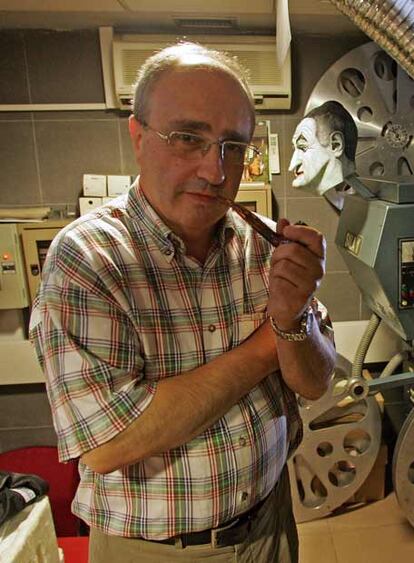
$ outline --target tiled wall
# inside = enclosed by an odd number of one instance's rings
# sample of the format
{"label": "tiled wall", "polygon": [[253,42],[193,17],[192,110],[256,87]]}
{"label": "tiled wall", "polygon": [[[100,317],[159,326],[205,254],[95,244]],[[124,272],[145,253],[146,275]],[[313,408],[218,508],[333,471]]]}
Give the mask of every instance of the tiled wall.
{"label": "tiled wall", "polygon": [[[127,117],[116,112],[95,111],[61,112],[0,112],[0,205],[61,204],[75,204],[80,194],[83,173],[121,174],[136,175],[137,169],[128,136]],[[326,236],[328,244],[327,273],[318,295],[328,307],[334,321],[368,318],[369,313],[363,306],[359,293],[334,245],[337,218],[323,198],[311,196],[290,189],[292,178],[287,170],[291,155],[291,138],[295,127],[302,116],[310,93],[322,74],[341,56],[368,39],[360,34],[351,37],[297,36],[293,43],[293,109],[262,117],[270,119],[273,132],[279,132],[281,174],[273,177],[272,189],[276,199],[275,214],[286,216],[293,221],[301,220],[320,229]],[[97,31],[67,32],[21,30],[0,32],[0,103],[91,103],[104,101]],[[20,444],[28,438],[50,443],[51,424],[43,389],[38,387],[23,389],[19,392],[9,389],[7,396],[0,386],[0,451],[9,448],[13,436]]]}

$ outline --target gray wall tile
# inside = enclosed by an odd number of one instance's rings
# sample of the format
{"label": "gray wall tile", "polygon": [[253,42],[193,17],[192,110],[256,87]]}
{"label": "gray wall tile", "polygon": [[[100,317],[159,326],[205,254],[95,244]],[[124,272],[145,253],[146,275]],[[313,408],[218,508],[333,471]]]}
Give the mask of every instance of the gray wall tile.
{"label": "gray wall tile", "polygon": [[10,122],[12,121],[0,121],[0,183],[1,187],[0,196],[0,205],[12,205],[23,204],[28,205],[41,203],[41,195],[39,189],[39,182],[33,134],[33,126],[31,121],[21,121]]}
{"label": "gray wall tile", "polygon": [[349,273],[330,273],[328,272],[323,279],[322,284],[317,293],[317,296],[327,308],[333,321],[346,321],[359,319],[360,311],[360,301],[361,303],[360,293],[352,278]]}
{"label": "gray wall tile", "polygon": [[0,34],[0,104],[22,104],[29,103],[30,101],[27,79],[27,69],[25,59],[24,31],[12,31],[2,30]]}
{"label": "gray wall tile", "polygon": [[49,446],[54,446],[57,442],[56,434],[53,427],[51,412],[44,384],[30,384],[26,385],[0,386],[0,453],[21,447],[42,445]]}
{"label": "gray wall tile", "polygon": [[118,120],[118,116],[116,112],[111,110],[79,110],[75,111],[69,110],[65,111],[59,110],[61,111],[39,111],[33,112],[33,117],[35,121],[68,121],[75,120],[73,121],[98,120]]}
{"label": "gray wall tile", "polygon": [[51,413],[44,385],[19,385],[17,386],[0,386],[0,428],[7,428],[26,427],[30,428],[34,426],[50,427],[53,425]]}
{"label": "gray wall tile", "polygon": [[14,122],[17,121],[32,121],[33,119],[33,113],[30,111],[1,111],[0,114],[0,121],[10,121]]}
{"label": "gray wall tile", "polygon": [[119,128],[120,142],[122,162],[122,173],[127,175],[136,176],[139,172],[139,167],[136,161],[132,143],[129,135],[128,122],[128,118],[119,118]]}
{"label": "gray wall tile", "polygon": [[280,218],[286,218],[287,216],[286,205],[286,198],[282,197],[274,197],[273,202],[273,216],[276,221]]}
{"label": "gray wall tile", "polygon": [[112,120],[104,121],[42,121],[34,123],[38,147],[39,163],[42,185],[43,201],[49,203],[76,203],[82,191],[82,179],[84,173],[101,174],[121,174],[121,166],[117,122]]}
{"label": "gray wall tile", "polygon": [[104,102],[104,98],[98,32],[94,30],[68,31],[36,30],[30,30],[25,32],[29,78],[32,103],[83,103]]}
{"label": "gray wall tile", "polygon": [[287,216],[291,222],[303,221],[310,226],[315,228],[322,232],[328,242],[334,241],[336,234],[338,222],[338,217],[324,198],[320,197],[311,197],[307,198],[287,198]]}
{"label": "gray wall tile", "polygon": [[20,428],[11,430],[7,429],[0,429],[0,453],[24,447],[33,446],[55,446],[57,443],[56,435],[53,428],[32,427],[34,428]]}

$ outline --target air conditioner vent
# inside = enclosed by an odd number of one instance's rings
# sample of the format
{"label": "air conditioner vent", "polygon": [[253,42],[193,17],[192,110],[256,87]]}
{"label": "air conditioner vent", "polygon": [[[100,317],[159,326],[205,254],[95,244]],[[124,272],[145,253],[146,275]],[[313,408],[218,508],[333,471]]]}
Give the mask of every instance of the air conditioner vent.
{"label": "air conditioner vent", "polygon": [[276,84],[281,85],[283,80],[281,68],[276,65],[276,49],[273,51],[259,51],[243,50],[241,49],[237,51],[237,57],[242,64],[249,70],[250,80],[251,84],[257,87],[272,84]]}
{"label": "air conditioner vent", "polygon": [[121,65],[122,73],[122,77],[124,86],[129,86],[134,84],[135,82],[138,70],[143,64],[147,58],[151,56],[154,52],[154,49],[125,49],[121,51],[122,59],[122,67]]}
{"label": "air conditioner vent", "polygon": [[[226,51],[232,55],[236,55],[240,61],[249,70],[249,82],[254,95],[257,100],[257,111],[264,111],[284,109],[291,109],[291,62],[289,53],[282,67],[277,64],[275,38],[264,36],[256,37],[248,41],[243,37],[229,35],[225,37],[216,35],[207,37],[193,37],[193,39],[212,48]],[[147,58],[155,52],[176,41],[176,38],[169,36],[151,36],[151,39],[143,35],[128,35],[128,39],[124,38],[114,38],[113,43],[113,56],[115,87],[118,106],[122,109],[130,109],[125,101],[133,96],[133,86],[139,69]]]}
{"label": "air conditioner vent", "polygon": [[186,29],[209,30],[214,29],[218,31],[225,30],[238,30],[239,28],[236,18],[195,18],[173,17],[173,20],[177,27],[181,29]]}

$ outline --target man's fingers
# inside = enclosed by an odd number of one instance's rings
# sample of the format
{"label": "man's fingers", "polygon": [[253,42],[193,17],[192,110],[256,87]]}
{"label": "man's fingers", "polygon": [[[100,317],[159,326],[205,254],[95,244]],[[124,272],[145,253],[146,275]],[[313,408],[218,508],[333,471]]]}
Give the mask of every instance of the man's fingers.
{"label": "man's fingers", "polygon": [[312,263],[305,266],[292,261],[291,260],[283,259],[284,260],[277,261],[272,268],[271,275],[272,280],[276,283],[281,279],[287,281],[300,290],[300,293],[307,295],[316,291],[317,290],[324,274],[324,270],[319,261],[314,260]]}
{"label": "man's fingers", "polygon": [[298,225],[291,225],[289,224],[283,227],[282,234],[290,240],[300,243],[320,258],[325,258],[326,242],[322,234],[318,231],[310,227]]}
{"label": "man's fingers", "polygon": [[280,218],[277,222],[277,232],[280,234],[282,234],[283,230],[291,223],[285,218]]}

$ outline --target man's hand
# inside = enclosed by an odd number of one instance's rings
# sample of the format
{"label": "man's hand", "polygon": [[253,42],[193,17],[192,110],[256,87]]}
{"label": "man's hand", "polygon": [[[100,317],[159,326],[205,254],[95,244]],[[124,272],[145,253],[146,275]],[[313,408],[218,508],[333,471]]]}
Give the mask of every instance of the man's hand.
{"label": "man's hand", "polygon": [[308,306],[315,291],[319,286],[325,271],[325,259],[326,243],[322,234],[316,230],[306,226],[290,225],[288,220],[280,219],[277,226],[277,230],[293,243],[281,244],[275,249],[272,257],[269,284],[270,293],[268,305],[268,312],[275,320],[279,328],[286,330],[298,328],[301,316]]}

